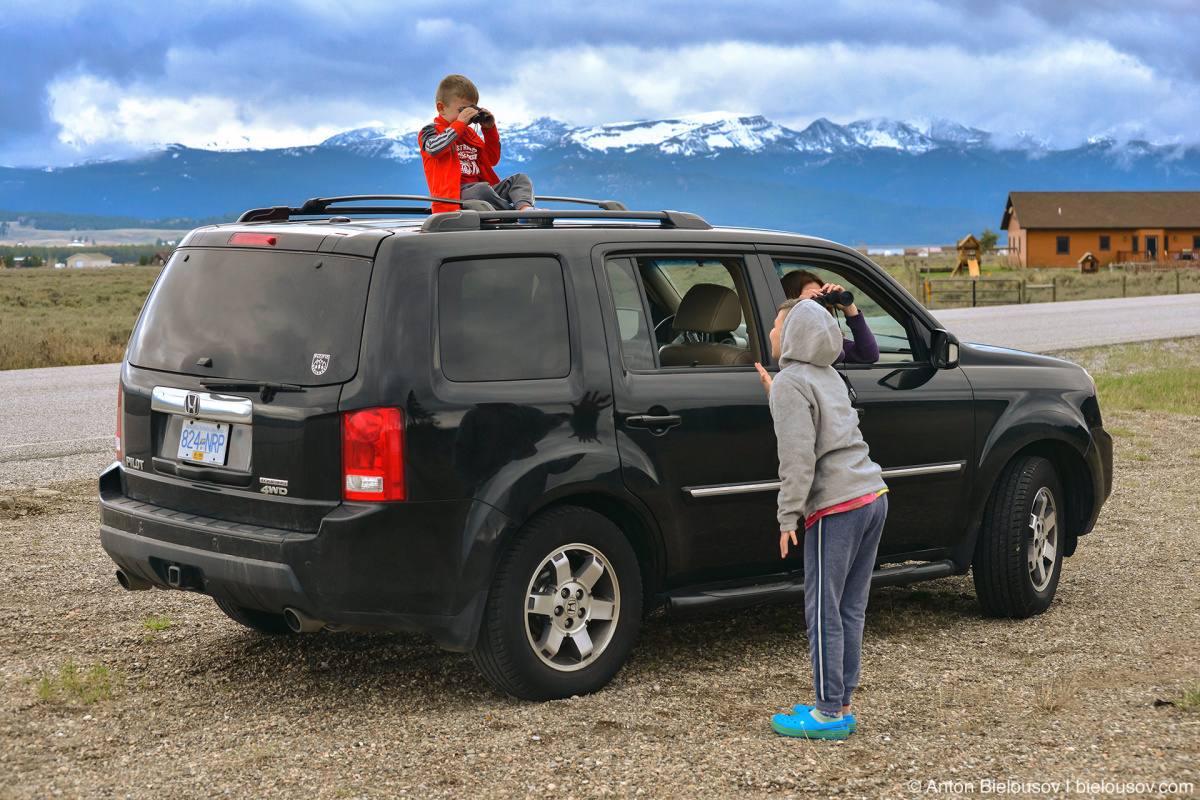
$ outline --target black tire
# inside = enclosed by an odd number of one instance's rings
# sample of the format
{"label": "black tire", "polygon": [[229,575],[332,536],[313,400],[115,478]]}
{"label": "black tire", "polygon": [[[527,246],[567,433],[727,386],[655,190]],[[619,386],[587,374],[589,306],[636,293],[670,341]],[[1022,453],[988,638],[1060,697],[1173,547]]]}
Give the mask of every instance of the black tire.
{"label": "black tire", "polygon": [[276,635],[289,635],[293,633],[287,624],[283,615],[243,607],[225,599],[214,597],[214,602],[229,618],[242,625],[265,634]]}
{"label": "black tire", "polygon": [[1052,602],[1060,578],[1066,539],[1066,510],[1060,480],[1051,462],[1044,458],[1030,456],[1014,459],[1001,474],[987,503],[972,568],[977,597],[984,612],[991,616],[1023,619],[1045,611]]}
{"label": "black tire", "polygon": [[[617,674],[633,646],[642,611],[642,577],[635,553],[618,527],[601,514],[584,508],[564,506],[537,515],[518,532],[500,565],[488,599],[473,660],[486,679],[498,689],[526,700],[543,701],[596,692]],[[590,644],[591,655],[583,653]]]}

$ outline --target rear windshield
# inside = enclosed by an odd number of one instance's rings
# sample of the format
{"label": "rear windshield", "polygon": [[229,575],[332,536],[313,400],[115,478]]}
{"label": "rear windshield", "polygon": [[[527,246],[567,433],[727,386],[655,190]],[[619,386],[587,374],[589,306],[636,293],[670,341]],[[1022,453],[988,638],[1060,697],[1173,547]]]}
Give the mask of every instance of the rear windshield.
{"label": "rear windshield", "polygon": [[[139,367],[200,376],[313,385],[342,383],[351,379],[356,371],[372,262],[313,253],[264,252],[255,250],[217,249],[175,252],[155,286],[130,340],[129,363]],[[211,358],[211,367],[199,365]]]}

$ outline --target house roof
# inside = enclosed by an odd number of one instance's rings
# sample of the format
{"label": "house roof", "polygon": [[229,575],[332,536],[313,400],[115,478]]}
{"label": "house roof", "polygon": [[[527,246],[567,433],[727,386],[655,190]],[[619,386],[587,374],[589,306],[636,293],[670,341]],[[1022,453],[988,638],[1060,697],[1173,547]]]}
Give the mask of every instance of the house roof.
{"label": "house roof", "polygon": [[1083,229],[1108,228],[1123,229],[1146,228],[1200,228],[1200,191],[1150,192],[1010,192],[1000,229],[1007,229],[1014,212],[1023,229]]}
{"label": "house roof", "polygon": [[71,254],[68,258],[68,260],[75,259],[81,259],[93,261],[110,261],[111,257],[101,253],[82,253]]}

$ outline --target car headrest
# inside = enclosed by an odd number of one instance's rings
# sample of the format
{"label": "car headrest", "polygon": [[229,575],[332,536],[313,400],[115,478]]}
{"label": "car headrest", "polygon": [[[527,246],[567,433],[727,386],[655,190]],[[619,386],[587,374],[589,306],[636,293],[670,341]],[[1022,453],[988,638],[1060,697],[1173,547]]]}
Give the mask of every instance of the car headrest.
{"label": "car headrest", "polygon": [[719,285],[702,283],[692,286],[683,297],[681,301],[672,324],[676,330],[709,333],[732,331],[741,325],[742,312],[738,296],[733,290]]}

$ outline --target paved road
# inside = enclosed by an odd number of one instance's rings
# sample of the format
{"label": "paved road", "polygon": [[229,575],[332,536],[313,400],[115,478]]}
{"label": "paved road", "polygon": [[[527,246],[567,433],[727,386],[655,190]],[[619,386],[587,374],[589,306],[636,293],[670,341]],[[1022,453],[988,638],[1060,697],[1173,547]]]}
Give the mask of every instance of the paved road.
{"label": "paved road", "polygon": [[[115,428],[115,388],[120,365],[104,365],[0,372],[0,490],[17,486],[36,486],[97,475],[112,459]],[[1200,294],[1172,296],[1099,300],[937,311],[937,318],[963,340],[1039,352],[1085,346],[1200,335]]]}
{"label": "paved road", "polygon": [[947,309],[933,312],[940,322],[963,341],[988,344],[1035,352],[1043,352],[1089,346],[1114,344],[1200,335],[1200,294],[1060,302],[1017,306],[997,306],[968,309]]}
{"label": "paved road", "polygon": [[95,475],[114,458],[114,442],[116,418],[116,389],[120,364],[105,364],[92,366],[0,371],[0,490],[21,486],[38,486]]}

